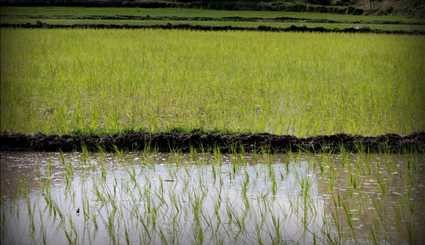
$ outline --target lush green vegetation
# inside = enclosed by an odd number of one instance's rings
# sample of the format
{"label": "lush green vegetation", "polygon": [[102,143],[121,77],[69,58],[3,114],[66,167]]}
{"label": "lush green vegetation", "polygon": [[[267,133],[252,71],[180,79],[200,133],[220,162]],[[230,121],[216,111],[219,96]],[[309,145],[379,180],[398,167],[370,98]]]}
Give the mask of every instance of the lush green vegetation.
{"label": "lush green vegetation", "polygon": [[106,17],[118,17],[122,16],[133,17],[147,16],[152,17],[180,17],[191,18],[195,17],[212,18],[238,17],[245,18],[293,18],[301,20],[312,20],[318,22],[322,22],[327,20],[339,22],[352,23],[374,23],[376,24],[384,22],[409,24],[410,23],[425,23],[422,19],[399,16],[364,16],[321,13],[299,12],[269,11],[243,11],[194,9],[174,8],[162,8],[158,9],[140,8],[95,8],[73,7],[1,7],[0,12],[2,19],[15,18],[37,18],[64,18],[68,19],[83,18],[87,18],[95,16],[99,18]]}
{"label": "lush green vegetation", "polygon": [[60,16],[68,18],[79,18],[96,15],[99,16],[141,16],[162,17],[167,16],[190,17],[211,17],[220,18],[224,17],[267,18],[286,17],[302,19],[329,20],[349,22],[355,22],[360,21],[364,22],[385,21],[402,22],[406,23],[413,22],[420,22],[424,23],[424,21],[418,18],[414,18],[403,16],[365,16],[349,15],[326,13],[302,12],[269,11],[225,10],[192,9],[180,8],[97,8],[75,7],[1,7],[0,12],[3,17],[10,16],[40,16],[51,17]]}
{"label": "lush green vegetation", "polygon": [[[271,133],[304,136],[341,133],[371,135],[391,133],[404,134],[425,130],[425,35],[394,35],[331,33],[289,33],[222,31],[209,32],[180,30],[36,29],[0,28],[0,132],[66,134],[73,132],[107,134],[133,130],[164,132],[173,129],[184,131],[199,129],[206,131]],[[351,154],[342,147],[339,154],[296,154],[272,155],[263,148],[258,152],[246,154],[242,147],[225,154],[215,147],[210,154],[190,147],[186,155],[169,146],[171,154],[162,154],[147,144],[141,152],[124,153],[116,147],[113,154],[105,153],[101,146],[97,146],[99,152],[91,154],[87,145],[81,145],[81,153],[24,153],[0,152],[0,243],[5,244],[54,244],[65,241],[71,244],[204,244],[270,244],[293,243],[316,244],[379,243],[414,244],[423,240],[425,207],[424,192],[425,159],[423,154]],[[379,30],[425,31],[425,21],[395,16],[356,16],[329,14],[255,11],[222,11],[191,9],[17,7],[0,7],[1,23],[96,24],[155,25],[167,23],[218,26],[255,27],[259,26],[286,27],[293,25],[334,29],[361,26]]]}
{"label": "lush green vegetation", "polygon": [[117,30],[23,30],[1,29],[1,131],[32,133],[40,131],[47,133],[69,133],[76,130],[100,132],[116,132],[128,129],[143,129],[151,131],[162,131],[174,128],[232,131],[267,132],[300,136],[321,134],[344,133],[372,135],[392,132],[404,134],[425,129],[425,80],[425,37],[366,34],[261,33],[249,32],[204,32],[143,30],[139,31]]}
{"label": "lush green vegetation", "polygon": [[255,27],[259,26],[282,27],[288,27],[292,25],[312,27],[324,27],[328,29],[334,29],[367,27],[374,30],[397,31],[425,31],[425,22],[419,19],[397,16],[361,16],[334,14],[295,12],[271,11],[230,11],[170,8],[160,9],[130,8],[93,8],[71,7],[0,7],[1,23],[15,24],[18,23],[35,23],[40,22],[51,24],[60,24],[64,25],[77,24],[100,24],[140,25],[154,25],[171,23],[174,24],[185,24],[211,26],[220,26]]}

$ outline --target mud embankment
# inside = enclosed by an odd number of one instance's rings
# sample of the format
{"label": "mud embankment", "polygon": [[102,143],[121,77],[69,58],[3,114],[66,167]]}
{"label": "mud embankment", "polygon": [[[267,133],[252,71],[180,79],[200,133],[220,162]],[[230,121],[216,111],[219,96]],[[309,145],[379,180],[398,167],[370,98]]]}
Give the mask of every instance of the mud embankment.
{"label": "mud embankment", "polygon": [[414,133],[406,136],[402,136],[395,134],[388,134],[370,137],[353,135],[340,134],[302,138],[286,135],[258,134],[227,134],[210,132],[193,131],[189,133],[174,132],[162,133],[130,132],[121,134],[98,136],[100,135],[52,135],[36,134],[32,135],[4,133],[0,135],[0,151],[81,151],[83,147],[91,151],[97,151],[101,150],[110,152],[118,150],[129,151],[138,151],[148,149],[163,152],[188,152],[192,150],[207,152],[219,149],[222,153],[241,152],[258,152],[265,151],[275,153],[295,152],[332,153],[337,153],[341,151],[379,153],[385,152],[396,153],[425,153],[425,132]]}
{"label": "mud embankment", "polygon": [[287,22],[310,23],[322,24],[326,23],[330,23],[334,24],[338,23],[343,24],[380,24],[384,25],[388,24],[395,25],[424,25],[425,21],[412,21],[390,20],[346,20],[324,19],[296,17],[288,17],[284,16],[278,17],[248,17],[236,16],[218,17],[178,16],[172,16],[174,15],[166,16],[134,15],[92,15],[76,16],[72,15],[3,15],[7,18],[9,17],[16,18],[33,19],[38,20],[49,19],[72,20],[133,20],[148,21],[146,20],[155,21],[203,21],[226,22],[232,21],[233,22],[272,22],[283,23]]}
{"label": "mud embankment", "polygon": [[292,25],[288,27],[278,27],[264,26],[260,25],[255,27],[225,26],[191,25],[193,24],[173,24],[169,23],[165,24],[155,24],[151,25],[147,24],[136,25],[122,24],[50,24],[42,22],[38,22],[36,23],[28,23],[12,24],[4,23],[0,24],[0,28],[19,28],[42,29],[58,29],[56,28],[65,29],[153,29],[176,30],[214,31],[252,31],[275,32],[300,32],[341,33],[365,33],[390,34],[425,35],[425,31],[411,30],[413,31],[399,30],[387,30],[373,29],[366,27],[333,28],[298,26]]}

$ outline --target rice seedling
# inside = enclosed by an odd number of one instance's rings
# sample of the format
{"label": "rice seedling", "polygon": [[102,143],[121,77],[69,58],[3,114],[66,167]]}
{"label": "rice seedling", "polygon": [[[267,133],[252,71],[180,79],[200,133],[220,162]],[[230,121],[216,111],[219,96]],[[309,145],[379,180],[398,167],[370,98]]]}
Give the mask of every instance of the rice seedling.
{"label": "rice seedling", "polygon": [[273,232],[269,234],[273,245],[277,244],[281,244],[282,239],[281,236],[281,226],[279,218],[272,215],[271,218],[273,226]]}
{"label": "rice seedling", "polygon": [[31,201],[31,200],[28,196],[26,201],[27,209],[27,214],[28,216],[30,221],[29,224],[30,235],[33,241],[35,238],[35,230],[36,232],[34,217],[35,214],[34,213],[36,206],[35,208],[36,203],[32,204]]}
{"label": "rice seedling", "polygon": [[[389,132],[403,134],[424,130],[422,103],[424,99],[424,37],[395,35],[294,33],[218,32],[142,30],[135,32],[128,30],[16,30],[2,28],[1,33],[1,90],[1,131],[29,133],[39,132],[64,134],[73,132],[88,133],[118,133],[131,129],[136,130],[143,129],[150,132],[167,132],[174,128],[230,131],[235,132],[264,132],[302,136],[345,132],[352,134],[375,135]],[[103,49],[96,45],[99,39],[102,47],[109,47]],[[148,106],[138,106],[141,102]],[[147,143],[146,148],[154,148]]]}
{"label": "rice seedling", "polygon": [[248,191],[250,178],[248,173],[246,170],[245,173],[244,178],[242,186],[241,195],[242,196],[245,208],[245,210],[249,210],[250,207],[249,202],[248,196],[247,193]]}

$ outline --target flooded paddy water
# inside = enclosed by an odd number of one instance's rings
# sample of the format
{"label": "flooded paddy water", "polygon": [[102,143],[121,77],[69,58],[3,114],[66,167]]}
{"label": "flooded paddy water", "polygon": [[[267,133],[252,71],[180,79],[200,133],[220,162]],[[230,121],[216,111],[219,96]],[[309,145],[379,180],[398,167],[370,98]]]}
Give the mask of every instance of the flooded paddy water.
{"label": "flooded paddy water", "polygon": [[425,159],[423,154],[352,154],[348,153],[332,154],[266,154],[176,153],[165,154],[140,152],[136,153],[33,153],[1,152],[1,208],[0,223],[2,244],[404,244],[421,243],[425,237]]}

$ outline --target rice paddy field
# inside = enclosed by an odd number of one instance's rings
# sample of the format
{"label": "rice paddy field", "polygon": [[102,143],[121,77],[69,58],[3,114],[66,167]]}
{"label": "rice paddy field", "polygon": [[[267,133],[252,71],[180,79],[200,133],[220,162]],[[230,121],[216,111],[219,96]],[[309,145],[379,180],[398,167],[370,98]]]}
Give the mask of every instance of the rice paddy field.
{"label": "rice paddy field", "polygon": [[0,10],[1,17],[30,17],[43,16],[53,18],[85,18],[95,16],[99,18],[131,16],[129,17],[158,17],[213,18],[239,17],[244,18],[281,18],[283,17],[297,19],[306,19],[319,21],[328,20],[342,22],[359,22],[363,23],[370,22],[378,23],[382,22],[391,23],[411,23],[409,24],[420,23],[425,24],[425,21],[419,18],[404,16],[382,16],[350,15],[326,13],[308,12],[265,11],[235,10],[237,11],[227,10],[197,9],[193,8],[119,8],[110,7],[106,8],[86,7],[56,7],[52,6],[38,7],[20,7],[2,6]]}
{"label": "rice paddy field", "polygon": [[319,155],[299,154],[272,155],[267,153],[257,154],[209,154],[192,152],[188,154],[162,154],[151,152],[127,153],[117,152],[113,154],[81,152],[68,154],[54,153],[3,153],[1,169],[2,190],[1,223],[2,244],[342,244],[419,244],[424,239],[423,235],[425,212],[424,182],[425,166],[423,155],[361,154]]}
{"label": "rice paddy field", "polygon": [[[223,135],[235,133],[290,135],[298,137],[343,134],[370,136],[386,134],[406,135],[416,132],[417,144],[424,144],[425,115],[425,35],[405,35],[366,33],[338,33],[168,30],[150,29],[53,29],[7,28],[3,26],[0,31],[0,136],[12,134],[32,135],[38,133],[49,135],[90,135],[94,137],[132,132],[162,133],[173,132],[216,132]],[[218,147],[206,151],[190,146],[186,152],[175,148],[163,153],[147,144],[144,150],[129,152],[115,147],[113,151],[99,148],[94,153],[83,144],[77,152],[0,151],[0,244],[336,244],[422,244],[425,239],[425,156],[423,152],[405,151],[390,153],[351,152],[342,146],[337,153],[290,152],[275,154],[265,148],[251,152],[238,149],[225,153]],[[20,7],[0,7],[0,23],[97,24],[154,25],[172,22],[195,25],[266,26],[308,25],[313,27],[342,28],[360,25],[383,30],[423,30],[424,22],[418,19],[396,16],[356,16],[309,13],[180,9]],[[408,149],[424,149],[420,145]]]}
{"label": "rice paddy field", "polygon": [[38,132],[63,134],[75,132],[115,133],[130,129],[143,129],[151,132],[166,131],[174,128],[245,132],[264,132],[302,136],[339,133],[370,135],[389,133],[407,134],[425,129],[425,81],[425,38],[421,36],[409,36],[361,34],[219,32],[168,31],[156,30],[46,30],[1,29],[1,131],[28,133]]}
{"label": "rice paddy field", "polygon": [[195,9],[165,8],[121,8],[53,7],[8,7],[2,6],[0,10],[0,24],[5,25],[25,24],[36,25],[40,23],[47,25],[60,25],[65,27],[75,25],[113,25],[142,28],[147,26],[156,27],[160,25],[183,25],[211,27],[260,27],[287,28],[291,26],[312,28],[321,27],[329,31],[337,31],[350,28],[359,29],[366,29],[367,31],[416,33],[425,31],[425,21],[419,18],[400,16],[359,16],[338,14],[303,12],[265,11],[240,11]]}

